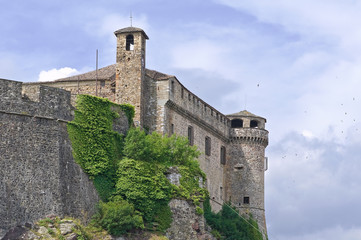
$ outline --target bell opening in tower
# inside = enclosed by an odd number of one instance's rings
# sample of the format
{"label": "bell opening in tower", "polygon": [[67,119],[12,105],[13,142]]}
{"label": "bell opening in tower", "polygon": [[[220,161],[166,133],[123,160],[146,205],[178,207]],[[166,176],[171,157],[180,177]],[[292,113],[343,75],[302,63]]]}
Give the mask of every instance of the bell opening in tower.
{"label": "bell opening in tower", "polygon": [[134,50],[134,36],[131,34],[130,34],[126,36],[126,49],[127,51]]}

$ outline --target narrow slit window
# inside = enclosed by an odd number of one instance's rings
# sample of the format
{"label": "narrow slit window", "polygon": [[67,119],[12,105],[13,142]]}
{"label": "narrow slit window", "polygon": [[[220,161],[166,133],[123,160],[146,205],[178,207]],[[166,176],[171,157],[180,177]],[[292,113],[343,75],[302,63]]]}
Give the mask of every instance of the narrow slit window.
{"label": "narrow slit window", "polygon": [[227,164],[226,163],[226,149],[223,145],[220,150],[220,163],[223,165]]}
{"label": "narrow slit window", "polygon": [[173,122],[170,126],[170,135],[173,135],[174,133],[174,126]]}
{"label": "narrow slit window", "polygon": [[194,133],[193,128],[192,126],[188,126],[188,137],[189,145],[193,146],[194,142]]}
{"label": "narrow slit window", "polygon": [[207,136],[206,138],[205,136],[205,154],[208,156],[212,155],[211,154],[211,138]]}
{"label": "narrow slit window", "polygon": [[175,86],[174,81],[171,81],[171,93],[174,94],[175,90]]}

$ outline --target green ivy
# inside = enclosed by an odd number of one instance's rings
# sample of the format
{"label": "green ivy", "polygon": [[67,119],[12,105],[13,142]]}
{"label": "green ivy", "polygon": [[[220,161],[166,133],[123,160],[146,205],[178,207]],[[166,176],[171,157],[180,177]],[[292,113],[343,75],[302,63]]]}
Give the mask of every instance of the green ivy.
{"label": "green ivy", "polygon": [[68,123],[68,131],[69,137],[72,143],[74,159],[94,181],[95,186],[101,199],[105,202],[112,195],[115,189],[116,175],[116,171],[118,163],[122,156],[124,141],[123,136],[117,132],[113,130],[113,121],[118,118],[121,111],[124,111],[128,118],[129,123],[134,115],[134,107],[128,104],[120,105],[115,104],[106,99],[87,95],[77,95],[76,108],[74,120]]}
{"label": "green ivy", "polygon": [[[74,120],[68,124],[68,132],[72,143],[74,159],[92,179],[101,199],[96,217],[102,227],[115,234],[123,233],[131,228],[142,228],[143,220],[149,230],[165,231],[170,225],[172,220],[171,213],[168,203],[172,197],[191,200],[197,205],[209,195],[205,188],[199,187],[199,183],[205,180],[205,175],[201,170],[196,159],[200,154],[196,146],[189,146],[187,139],[176,135],[169,137],[161,135],[155,132],[148,134],[138,128],[131,128],[125,138],[113,130],[113,122],[124,111],[131,126],[134,115],[134,107],[128,104],[120,105],[115,104],[106,99],[85,95],[78,95]],[[167,171],[170,166],[176,166],[181,174],[180,186],[171,185],[166,177]],[[199,206],[196,213],[203,214]],[[121,215],[123,219],[118,219],[117,215]],[[130,214],[129,219],[125,214]]]}

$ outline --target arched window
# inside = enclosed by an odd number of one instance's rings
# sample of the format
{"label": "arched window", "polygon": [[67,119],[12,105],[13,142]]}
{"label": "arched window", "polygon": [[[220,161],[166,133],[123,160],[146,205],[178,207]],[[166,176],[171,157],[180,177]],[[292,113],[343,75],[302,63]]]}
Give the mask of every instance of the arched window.
{"label": "arched window", "polygon": [[134,36],[130,34],[131,35],[127,35],[126,40],[126,49],[127,51],[135,49],[134,48]]}
{"label": "arched window", "polygon": [[254,120],[251,120],[250,123],[250,127],[253,128],[258,128],[258,121]]}
{"label": "arched window", "polygon": [[242,128],[243,126],[243,120],[239,119],[234,119],[232,120],[231,121],[231,128]]}

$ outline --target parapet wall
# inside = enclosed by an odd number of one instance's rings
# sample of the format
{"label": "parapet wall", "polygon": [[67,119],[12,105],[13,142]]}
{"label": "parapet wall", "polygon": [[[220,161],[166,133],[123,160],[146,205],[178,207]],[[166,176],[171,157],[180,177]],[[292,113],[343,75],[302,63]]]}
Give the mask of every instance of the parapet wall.
{"label": "parapet wall", "polygon": [[84,172],[73,160],[71,144],[67,132],[67,121],[72,120],[72,108],[70,104],[70,93],[64,90],[43,86],[36,86],[29,88],[24,88],[21,82],[12,81],[0,79],[0,240],[8,230],[16,226],[31,223],[48,215],[71,216],[86,219],[92,215],[95,205],[98,201],[98,196],[92,183]]}
{"label": "parapet wall", "polygon": [[0,99],[1,103],[0,107],[0,111],[32,116],[39,116],[57,119],[67,120],[71,120],[72,118],[71,114],[70,93],[60,89],[44,86],[25,86],[20,82],[18,82],[0,79]]}
{"label": "parapet wall", "polygon": [[228,137],[228,132],[230,124],[230,120],[224,115],[208,104],[187,89],[174,77],[168,80],[169,88],[169,99],[175,103],[175,104],[188,112],[193,116],[203,121],[225,137]]}

